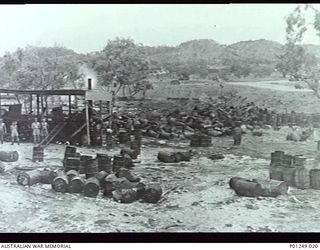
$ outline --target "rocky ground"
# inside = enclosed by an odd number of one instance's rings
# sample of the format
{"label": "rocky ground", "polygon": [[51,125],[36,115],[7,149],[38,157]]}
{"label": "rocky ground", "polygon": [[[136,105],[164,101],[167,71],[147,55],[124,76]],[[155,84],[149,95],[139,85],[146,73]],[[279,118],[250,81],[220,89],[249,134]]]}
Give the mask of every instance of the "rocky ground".
{"label": "rocky ground", "polygon": [[[189,141],[162,141],[144,138],[140,164],[136,164],[134,172],[146,182],[157,182],[161,184],[165,192],[169,191],[161,202],[157,204],[149,204],[138,202],[130,204],[121,204],[106,198],[101,195],[96,198],[88,198],[75,194],[63,194],[54,192],[50,185],[40,184],[29,187],[19,186],[16,181],[17,168],[30,167],[49,167],[54,168],[61,165],[65,146],[61,145],[51,145],[45,149],[45,161],[41,163],[31,163],[32,144],[11,145],[7,144],[1,145],[1,151],[17,150],[20,155],[19,161],[12,163],[4,163],[6,168],[4,174],[0,175],[0,198],[1,202],[0,211],[0,232],[83,232],[87,233],[110,232],[317,232],[320,228],[318,222],[320,218],[318,211],[320,204],[319,196],[320,190],[301,190],[291,187],[288,195],[283,195],[276,198],[262,197],[257,198],[239,197],[229,187],[228,183],[230,178],[236,176],[251,178],[267,179],[269,173],[270,153],[276,150],[281,150],[291,154],[302,154],[308,157],[308,167],[313,167],[316,145],[312,140],[305,142],[294,142],[284,140],[289,128],[283,127],[280,131],[264,130],[264,137],[255,137],[250,134],[244,135],[242,146],[232,147],[232,137],[213,137],[213,146],[208,148],[193,148],[195,155],[190,162],[167,164],[157,161],[157,153],[161,150],[176,151],[190,149]],[[98,152],[106,152],[105,149],[79,148],[79,152],[94,155]],[[212,153],[225,153],[225,159],[214,161],[207,158]],[[106,153],[111,154],[120,152],[118,147]]]}

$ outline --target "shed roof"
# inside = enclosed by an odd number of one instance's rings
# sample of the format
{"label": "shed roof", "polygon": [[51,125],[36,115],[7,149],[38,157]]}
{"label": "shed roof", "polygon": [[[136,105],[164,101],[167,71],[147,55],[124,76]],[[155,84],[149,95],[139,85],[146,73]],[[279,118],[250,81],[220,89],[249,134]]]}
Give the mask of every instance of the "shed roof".
{"label": "shed roof", "polygon": [[82,89],[65,89],[47,90],[25,90],[7,89],[0,89],[0,93],[7,93],[18,94],[22,94],[45,95],[61,95],[59,96],[68,95],[80,95],[84,96],[86,92],[86,90]]}

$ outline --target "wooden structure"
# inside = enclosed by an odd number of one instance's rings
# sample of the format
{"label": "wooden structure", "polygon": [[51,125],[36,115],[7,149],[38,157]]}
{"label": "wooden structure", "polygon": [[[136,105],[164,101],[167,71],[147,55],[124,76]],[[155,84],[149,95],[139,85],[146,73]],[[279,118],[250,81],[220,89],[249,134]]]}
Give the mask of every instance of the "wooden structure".
{"label": "wooden structure", "polygon": [[[49,109],[54,109],[56,105],[50,105],[48,102],[48,97],[56,96],[60,97],[67,97],[62,106],[60,111],[63,116],[51,131],[47,137],[42,140],[38,146],[45,147],[59,134],[68,123],[68,119],[72,114],[74,110],[78,112],[81,107],[78,103],[74,109],[72,100],[77,100],[82,101],[85,106],[82,107],[86,109],[86,124],[79,124],[78,128],[70,134],[71,137],[77,134],[87,127],[88,145],[91,145],[91,137],[90,133],[91,127],[91,117],[93,109],[98,110],[101,122],[101,128],[100,130],[101,138],[105,137],[105,128],[103,125],[103,121],[108,118],[111,119],[113,95],[109,92],[105,90],[101,90],[91,89],[91,79],[88,79],[88,89],[67,89],[45,90],[24,90],[4,89],[0,89],[0,108],[5,107],[9,107],[9,111],[14,106],[19,106],[18,108],[14,107],[15,113],[11,120],[18,120],[19,122],[23,112],[26,119],[29,121],[34,117],[43,118],[49,117]],[[4,99],[15,99],[18,104],[3,104]],[[25,96],[24,103],[21,103],[21,96]],[[63,110],[63,107],[67,107],[69,110]],[[22,106],[24,106],[24,113],[22,110]]]}

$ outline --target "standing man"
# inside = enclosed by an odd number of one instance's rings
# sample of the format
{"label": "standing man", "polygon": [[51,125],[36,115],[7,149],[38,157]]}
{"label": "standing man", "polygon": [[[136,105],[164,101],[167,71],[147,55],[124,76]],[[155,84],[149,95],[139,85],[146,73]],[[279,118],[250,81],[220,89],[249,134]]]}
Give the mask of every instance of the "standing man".
{"label": "standing man", "polygon": [[48,124],[45,118],[43,118],[41,124],[41,133],[42,139],[46,138],[48,135]]}
{"label": "standing man", "polygon": [[3,123],[3,119],[0,119],[0,136],[1,144],[3,144],[4,138],[4,136],[7,132],[6,126],[4,122]]}
{"label": "standing man", "polygon": [[35,118],[33,123],[32,123],[31,127],[33,131],[34,142],[35,144],[40,142],[40,130],[41,124],[39,123],[37,118]]}
{"label": "standing man", "polygon": [[11,135],[12,145],[14,145],[14,141],[16,140],[18,145],[19,145],[19,137],[18,128],[17,121],[13,121],[10,127],[11,131]]}

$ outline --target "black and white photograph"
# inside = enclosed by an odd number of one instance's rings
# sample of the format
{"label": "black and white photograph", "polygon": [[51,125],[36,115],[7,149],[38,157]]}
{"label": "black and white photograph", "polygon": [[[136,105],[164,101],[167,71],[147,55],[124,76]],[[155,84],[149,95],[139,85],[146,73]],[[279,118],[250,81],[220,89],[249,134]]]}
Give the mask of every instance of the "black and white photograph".
{"label": "black and white photograph", "polygon": [[320,232],[320,4],[117,4],[42,4],[0,5],[0,152],[0,233],[247,233]]}

